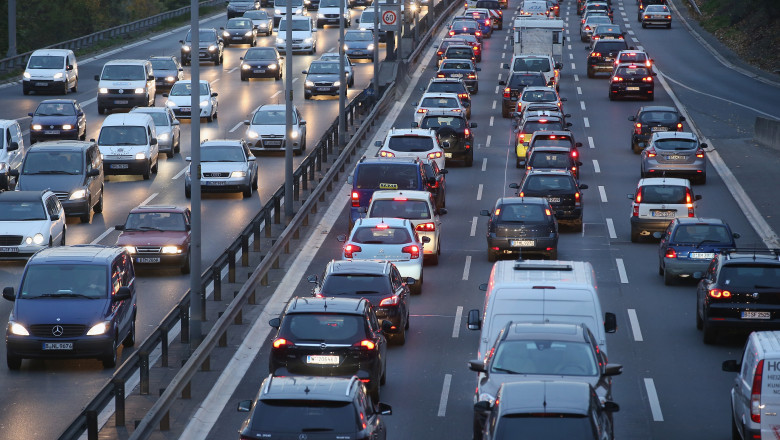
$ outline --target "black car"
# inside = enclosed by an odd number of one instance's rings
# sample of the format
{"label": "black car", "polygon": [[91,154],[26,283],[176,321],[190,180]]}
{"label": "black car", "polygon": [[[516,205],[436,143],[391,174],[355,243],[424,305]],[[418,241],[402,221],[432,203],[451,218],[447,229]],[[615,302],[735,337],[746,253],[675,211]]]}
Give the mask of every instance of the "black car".
{"label": "black car", "polygon": [[394,264],[388,261],[354,260],[332,260],[327,265],[321,276],[311,275],[306,279],[315,286],[312,290],[315,297],[322,298],[329,297],[364,298],[371,302],[379,321],[389,321],[397,332],[385,334],[389,342],[402,346],[406,340],[406,333],[409,327],[409,302],[410,290],[409,286],[414,284],[414,278],[403,278]]}
{"label": "black car", "polygon": [[301,72],[306,75],[304,83],[304,98],[307,100],[316,95],[325,95],[338,96],[340,85],[341,71],[339,67],[341,63],[330,61],[318,61],[311,62],[308,70]]}
{"label": "black car", "polygon": [[434,159],[424,159],[422,161],[424,177],[424,181],[426,182],[427,190],[432,195],[434,206],[437,210],[446,207],[446,181],[445,176],[449,171],[446,169],[440,169],[437,163]]}
{"label": "black car", "polygon": [[475,53],[471,46],[462,43],[460,44],[453,44],[448,46],[442,56],[442,61],[445,59],[459,59],[470,60],[475,63],[477,62]]}
{"label": "black car", "polygon": [[527,172],[520,184],[510,184],[510,188],[518,188],[518,197],[544,197],[550,204],[558,221],[570,224],[577,230],[582,230],[583,212],[581,190],[587,189],[588,185],[578,183],[577,179],[569,171],[555,170],[532,170]]}
{"label": "black car", "polygon": [[579,168],[583,163],[575,159],[572,153],[572,149],[568,147],[552,146],[537,146],[527,152],[526,166],[526,170],[543,169],[554,169],[567,170],[573,173],[575,178],[579,179]]}
{"label": "black car", "polygon": [[636,154],[640,154],[647,146],[653,133],[661,131],[683,131],[683,123],[685,119],[676,108],[667,106],[643,106],[638,109],[636,115],[628,117],[628,120],[633,122],[631,137],[631,148]]}
{"label": "black car", "polygon": [[608,96],[610,100],[627,97],[636,97],[646,99],[650,101],[654,101],[654,77],[656,74],[649,68],[643,65],[627,64],[620,64],[613,73],[610,82]]}
{"label": "black car", "polygon": [[487,228],[487,254],[489,262],[494,262],[503,255],[518,254],[522,258],[532,254],[545,256],[553,260],[557,260],[558,232],[558,224],[549,202],[545,199],[540,197],[504,197],[498,199],[492,211],[484,210],[480,211],[481,215],[489,217]]}
{"label": "black car", "polygon": [[152,56],[148,58],[151,63],[154,72],[156,87],[156,91],[160,92],[166,89],[170,89],[175,82],[184,79],[183,68],[176,56]]}
{"label": "black car", "polygon": [[[212,28],[206,28],[199,31],[198,54],[198,60],[212,62],[216,65],[222,64],[224,56],[224,41],[218,34],[216,29]],[[184,66],[191,65],[192,59],[192,53],[193,49],[191,31],[188,32],[184,40],[179,40],[181,46],[181,61]]]}
{"label": "black car", "polygon": [[483,40],[482,39],[482,34],[479,23],[475,20],[471,19],[457,19],[452,22],[449,29],[448,34],[451,37],[456,36],[460,34],[470,34],[476,36],[479,41]]}
{"label": "black car", "polygon": [[269,78],[273,78],[278,81],[283,77],[284,59],[274,47],[257,47],[248,49],[244,55],[240,60],[242,61],[240,67],[241,71],[240,75],[241,81],[247,81],[251,78],[265,77]]}
{"label": "black car", "polygon": [[34,112],[27,114],[32,117],[30,125],[30,143],[46,140],[86,140],[86,116],[80,105],[76,100],[68,99],[49,99],[41,102]]}
{"label": "black car", "polygon": [[697,287],[696,323],[697,329],[702,330],[704,343],[709,344],[715,343],[721,330],[728,328],[751,331],[780,329],[780,249],[738,249],[723,250],[715,256]]}
{"label": "black car", "polygon": [[478,94],[478,81],[477,72],[481,70],[473,61],[467,60],[450,60],[444,59],[440,65],[436,76],[439,78],[460,78],[465,84],[471,94]]}
{"label": "black car", "polygon": [[257,31],[251,19],[243,17],[233,18],[228,20],[225,26],[220,28],[224,42],[224,46],[227,47],[231,44],[248,44],[253,48],[256,44]]}
{"label": "black car", "polygon": [[473,165],[474,153],[474,136],[471,129],[477,127],[477,123],[470,123],[465,115],[439,111],[428,111],[419,124],[421,128],[427,128],[435,130],[440,143],[443,147],[446,161],[455,160],[463,160],[466,166],[470,167]]}
{"label": "black car", "polygon": [[327,438],[365,440],[387,440],[387,428],[381,416],[392,415],[392,408],[387,404],[371,401],[366,393],[365,388],[357,377],[345,378],[301,377],[279,377],[269,376],[262,383],[254,400],[244,400],[238,403],[237,411],[249,413],[239,432],[240,440],[255,440],[275,438],[310,439],[322,439]]}
{"label": "black car", "polygon": [[541,72],[513,72],[507,81],[501,80],[497,84],[504,86],[502,98],[502,117],[507,118],[511,116],[511,113],[515,111],[519,97],[523,89],[527,86],[547,86],[544,74]]}
{"label": "black car", "polygon": [[590,79],[594,77],[597,72],[612,72],[614,68],[614,61],[619,52],[630,49],[625,40],[619,39],[613,39],[611,40],[600,40],[595,42],[589,50],[589,54],[587,60],[587,75]]}
{"label": "black car", "polygon": [[229,0],[227,6],[227,19],[240,16],[245,12],[251,10],[257,10],[268,5],[262,3],[268,3],[254,0]]}
{"label": "black car", "polygon": [[384,334],[398,331],[389,320],[380,325],[373,307],[367,299],[347,298],[313,298],[295,297],[290,300],[281,317],[270,320],[269,324],[278,330],[273,340],[269,361],[269,372],[275,376],[305,375],[310,376],[350,376],[355,375],[365,382],[371,396],[375,402],[379,401],[380,385],[385,383],[387,341]]}

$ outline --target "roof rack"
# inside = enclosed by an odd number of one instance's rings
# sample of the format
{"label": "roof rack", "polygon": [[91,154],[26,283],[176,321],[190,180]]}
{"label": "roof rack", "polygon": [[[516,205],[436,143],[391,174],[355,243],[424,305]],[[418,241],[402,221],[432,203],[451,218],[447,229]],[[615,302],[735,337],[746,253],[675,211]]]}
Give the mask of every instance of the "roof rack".
{"label": "roof rack", "polygon": [[755,261],[757,255],[768,255],[780,259],[780,249],[776,248],[730,248],[728,249],[721,249],[720,254],[724,255],[730,259],[732,253],[752,254]]}

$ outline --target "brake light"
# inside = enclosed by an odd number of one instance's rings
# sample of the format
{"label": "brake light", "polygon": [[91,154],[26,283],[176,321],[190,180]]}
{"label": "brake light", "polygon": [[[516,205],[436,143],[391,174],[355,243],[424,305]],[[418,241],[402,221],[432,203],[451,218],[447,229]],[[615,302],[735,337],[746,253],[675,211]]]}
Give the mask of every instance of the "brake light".
{"label": "brake light", "polygon": [[452,36],[456,35],[455,34],[455,32],[451,30],[450,32],[449,30],[449,35]]}
{"label": "brake light", "polygon": [[552,215],[550,209],[545,209],[545,214],[546,216],[550,216]]}
{"label": "brake light", "polygon": [[522,105],[519,101],[517,104],[516,110],[517,112],[521,112],[522,110]]}
{"label": "brake light", "polygon": [[686,203],[689,204],[692,202],[692,198],[689,190],[686,189]]}
{"label": "brake light", "polygon": [[645,63],[645,64],[647,67],[651,67],[651,65],[652,65],[650,60],[648,59]]}
{"label": "brake light", "polygon": [[641,203],[642,199],[642,190],[643,189],[639,188],[635,197],[636,204],[637,203]]}
{"label": "brake light", "polygon": [[375,226],[376,229],[388,229],[389,227],[389,225],[383,223]]}
{"label": "brake light", "polygon": [[653,82],[653,80],[652,76],[647,76],[649,77],[643,77],[642,80],[644,82]]}
{"label": "brake light", "polygon": [[574,194],[575,198],[575,204],[576,204],[580,203],[581,193],[579,192],[577,192]]}
{"label": "brake light", "polygon": [[467,127],[464,132],[464,136],[469,137],[471,134],[469,129]]}
{"label": "brake light", "polygon": [[489,26],[491,24],[489,19],[486,19],[485,21],[485,25]]}
{"label": "brake light", "polygon": [[427,157],[429,159],[434,159],[441,158],[442,156],[442,152],[440,151],[436,151],[438,152],[433,152],[428,154]]}
{"label": "brake light", "polygon": [[479,31],[476,31],[475,34],[475,36],[479,37],[483,34]]}
{"label": "brake light", "polygon": [[344,248],[344,249],[345,258],[353,258],[353,254],[357,252],[361,252],[362,250],[359,246],[352,244],[347,244]]}
{"label": "brake light", "polygon": [[688,217],[694,217],[694,206],[692,202],[692,196],[691,198],[690,190],[686,190],[686,200],[688,211]]}
{"label": "brake light", "polygon": [[587,31],[590,31],[591,29],[589,25],[586,25],[584,29]]}
{"label": "brake light", "polygon": [[525,141],[525,133],[521,133],[518,135],[518,139],[519,143],[524,143]]}
{"label": "brake light", "polygon": [[273,349],[277,349],[289,346],[293,346],[295,344],[293,344],[289,341],[283,338],[278,338],[273,341]]}
{"label": "brake light", "polygon": [[601,37],[599,35],[595,35],[593,36],[592,37],[593,40],[597,40]]}
{"label": "brake light", "polygon": [[601,53],[597,52],[592,52],[590,56],[593,57],[601,57]]}
{"label": "brake light", "polygon": [[380,157],[395,157],[395,154],[391,152],[385,151],[380,151],[379,154]]}
{"label": "brake light", "polygon": [[443,51],[437,51],[437,55],[440,56],[444,55],[443,54]]}
{"label": "brake light", "polygon": [[578,151],[575,149],[571,151],[571,157],[576,159],[578,156]]}
{"label": "brake light", "polygon": [[359,194],[357,191],[353,191],[351,194],[351,203],[352,207],[358,207],[360,206],[359,201]]}
{"label": "brake light", "polygon": [[615,76],[612,78],[612,82],[620,82],[624,80],[622,77]]}
{"label": "brake light", "polygon": [[647,157],[651,158],[657,156],[656,149],[655,151],[654,147],[651,147],[646,150],[647,152]]}
{"label": "brake light", "polygon": [[469,73],[468,76],[469,79],[474,79],[476,78],[476,74]]}
{"label": "brake light", "polygon": [[524,197],[524,192],[519,192],[518,195],[520,197]]}
{"label": "brake light", "polygon": [[677,258],[677,254],[674,248],[669,248],[665,254],[665,258]]}
{"label": "brake light", "polygon": [[393,306],[398,305],[400,301],[399,297],[394,295],[394,296],[389,297],[381,300],[379,305],[382,306]]}
{"label": "brake light", "polygon": [[645,15],[644,18],[645,19],[649,19],[650,18],[649,15]]}
{"label": "brake light", "polygon": [[642,124],[640,123],[636,123],[635,126],[635,134],[641,134],[642,128]]}
{"label": "brake light", "polygon": [[507,86],[504,90],[503,94],[503,98],[507,99],[510,98],[510,93],[511,89],[508,87]]}
{"label": "brake light", "polygon": [[682,123],[678,123],[677,126],[677,131],[682,131],[683,126]]}
{"label": "brake light", "polygon": [[473,50],[476,52],[478,52],[479,51],[479,47],[475,45],[472,45]]}
{"label": "brake light", "polygon": [[462,94],[458,94],[458,96],[461,100],[464,99],[468,98],[470,96],[466,93],[460,93]]}
{"label": "brake light", "polygon": [[422,223],[417,225],[415,228],[416,231],[427,232],[432,232],[436,230],[435,223],[431,222],[425,222],[427,223]]}
{"label": "brake light", "polygon": [[715,288],[709,290],[708,295],[712,298],[730,298],[731,296],[731,291]]}
{"label": "brake light", "polygon": [[576,173],[577,169],[575,165],[574,167],[571,168],[572,173]]}
{"label": "brake light", "polygon": [[704,158],[704,152],[703,150],[699,148],[696,152],[696,157],[699,158]]}
{"label": "brake light", "polygon": [[437,76],[439,78],[444,78],[445,76],[444,74],[440,73],[438,73]]}
{"label": "brake light", "polygon": [[410,254],[410,259],[415,259],[419,258],[420,254],[420,250],[419,246],[415,245],[410,245],[403,248],[402,247],[402,252]]}
{"label": "brake light", "polygon": [[363,340],[359,342],[354,344],[355,346],[369,350],[371,350],[375,349],[376,345],[375,343],[369,340]]}
{"label": "brake light", "polygon": [[751,420],[756,423],[761,423],[761,392],[764,360],[760,360],[756,367],[752,385],[751,398]]}
{"label": "brake light", "polygon": [[671,19],[671,17],[672,16],[668,15],[667,14],[666,19]]}

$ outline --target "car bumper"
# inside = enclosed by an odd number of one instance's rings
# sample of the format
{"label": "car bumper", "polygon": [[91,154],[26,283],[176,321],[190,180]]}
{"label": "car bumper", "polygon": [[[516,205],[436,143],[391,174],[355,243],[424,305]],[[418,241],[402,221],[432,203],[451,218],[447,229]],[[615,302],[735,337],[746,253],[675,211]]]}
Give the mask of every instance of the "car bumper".
{"label": "car bumper", "polygon": [[379,321],[388,321],[394,326],[401,329],[402,323],[402,316],[400,308],[396,306],[397,307],[375,307],[376,315]]}
{"label": "car bumper", "polygon": [[[372,362],[368,365],[362,362],[358,368],[351,368],[341,367],[335,368],[330,366],[318,367],[309,367],[301,368],[295,367],[291,368],[271,365],[271,374],[275,376],[284,376],[307,375],[331,377],[339,377],[350,378],[355,375],[364,382],[368,390],[380,387],[379,381],[380,377],[379,369],[374,367]],[[371,370],[377,370],[376,372]]]}
{"label": "car bumper", "polygon": [[622,84],[618,85],[612,84],[610,87],[610,94],[617,96],[626,96],[649,97],[653,96],[654,92],[654,85],[650,84],[642,84],[624,85]]}
{"label": "car bumper", "polygon": [[370,51],[363,49],[348,49],[345,53],[349,58],[354,59],[373,59],[374,55],[374,51]]}
{"label": "car bumper", "polygon": [[36,252],[40,250],[48,247],[48,241],[44,244],[40,245],[29,244],[23,243],[16,246],[0,246],[0,260],[14,260],[27,259]]}
{"label": "car bumper", "polygon": [[265,66],[253,66],[252,68],[246,69],[241,69],[241,76],[245,78],[276,78],[279,74],[279,69],[270,69]]}
{"label": "car bumper", "polygon": [[690,177],[702,175],[706,170],[706,162],[704,158],[688,164],[672,164],[666,163],[662,164],[657,162],[646,163],[644,167],[645,172],[652,175],[653,174],[663,175],[667,177],[674,175],[679,176]]}
{"label": "car bumper", "polygon": [[[248,176],[240,179],[231,179],[233,178],[215,180],[205,179],[201,179],[201,192],[225,193],[230,192],[241,192],[250,186],[250,179]],[[186,184],[190,187],[191,183],[187,178]]]}
{"label": "car bumper", "polygon": [[42,130],[30,131],[30,142],[33,143],[41,141],[52,140],[77,140],[79,135],[79,131],[76,127],[76,129],[66,130]]}
{"label": "car bumper", "polygon": [[557,220],[566,222],[567,221],[574,221],[582,219],[582,207],[575,207],[565,206],[551,205],[552,210]]}
{"label": "car bumper", "polygon": [[690,276],[692,277],[695,272],[705,273],[711,262],[711,259],[691,259],[669,258],[664,257],[664,267],[667,272],[675,276]]}
{"label": "car bumper", "polygon": [[642,24],[645,25],[667,25],[671,23],[671,19],[661,18],[646,18],[642,20]]}
{"label": "car bumper", "polygon": [[[752,331],[769,330],[776,330],[780,329],[780,311],[775,307],[769,307],[765,304],[757,304],[749,309],[745,308],[745,304],[732,304],[728,303],[718,304],[714,304],[710,303],[705,320],[710,327],[724,328],[743,329]],[[769,311],[771,319],[745,319],[741,318],[741,312],[746,310],[755,311]]]}
{"label": "car bumper", "polygon": [[[96,358],[112,356],[113,344],[113,337],[110,334],[106,335],[72,338],[43,338],[32,336],[23,337],[12,335],[6,335],[6,351],[8,356],[30,359],[31,358],[48,358],[61,359],[84,358]],[[43,350],[44,344],[52,342],[68,342],[73,344],[72,350]]]}
{"label": "car bumper", "polygon": [[61,203],[65,212],[66,216],[78,216],[82,215],[89,214],[91,209],[88,199],[84,198],[85,199],[69,200],[61,201]]}
{"label": "car bumper", "polygon": [[99,107],[106,108],[132,108],[138,106],[147,106],[149,101],[146,94],[98,94],[97,101]]}
{"label": "car bumper", "polygon": [[178,254],[163,254],[146,253],[142,254],[133,254],[132,257],[133,263],[137,266],[143,267],[149,265],[177,266],[181,266],[186,263],[188,256],[186,253]]}
{"label": "car bumper", "polygon": [[231,36],[227,38],[225,38],[225,43],[228,44],[250,44],[254,41],[254,37],[236,36]]}
{"label": "car bumper", "polygon": [[339,92],[340,87],[336,86],[315,86],[313,87],[305,87],[304,92],[308,95],[312,96],[321,95],[330,95],[337,96]]}
{"label": "car bumper", "polygon": [[156,90],[158,93],[162,90],[169,90],[178,79],[176,77],[173,81],[169,81],[165,78],[156,78],[155,80]]}
{"label": "car bumper", "polygon": [[[515,253],[521,252],[524,253],[546,253],[553,249],[557,249],[558,241],[558,237],[496,237],[495,234],[489,234],[487,238],[487,246],[492,249],[498,248],[498,252]],[[532,242],[530,243],[518,243],[522,241]]]}
{"label": "car bumper", "polygon": [[642,235],[652,235],[653,232],[661,232],[665,231],[671,222],[673,218],[652,219],[648,219],[636,217],[630,217],[631,231],[637,231]]}
{"label": "car bumper", "polygon": [[107,175],[126,175],[143,174],[147,172],[149,165],[149,159],[139,159],[123,160],[104,158],[103,164],[104,174]]}
{"label": "car bumper", "polygon": [[[179,107],[171,108],[171,109],[176,117],[180,119],[190,119],[192,116],[191,111],[183,110]],[[201,118],[210,116],[212,111],[212,106],[200,107],[200,116]]]}
{"label": "car bumper", "polygon": [[64,77],[62,80],[39,80],[33,79],[27,80],[23,80],[23,89],[29,91],[60,91],[63,89],[65,81]]}
{"label": "car bumper", "polygon": [[591,61],[589,60],[587,64],[588,68],[594,71],[599,72],[612,72],[614,68],[614,61],[611,59],[607,60],[601,61]]}
{"label": "car bumper", "polygon": [[[301,51],[311,51],[313,48],[313,43],[303,43],[297,44],[293,43],[292,46],[292,52]],[[281,53],[285,53],[286,48],[286,44],[277,44],[275,49]]]}

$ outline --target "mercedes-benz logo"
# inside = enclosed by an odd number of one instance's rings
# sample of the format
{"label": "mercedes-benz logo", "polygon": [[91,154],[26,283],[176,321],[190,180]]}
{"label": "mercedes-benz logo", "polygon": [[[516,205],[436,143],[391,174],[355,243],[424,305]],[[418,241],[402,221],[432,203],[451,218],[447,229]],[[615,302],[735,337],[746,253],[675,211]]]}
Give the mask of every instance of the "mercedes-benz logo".
{"label": "mercedes-benz logo", "polygon": [[64,332],[64,328],[60,325],[56,325],[52,327],[52,332],[53,336],[58,337],[62,336]]}
{"label": "mercedes-benz logo", "polygon": [[55,127],[52,125],[50,125],[50,129],[53,129]]}
{"label": "mercedes-benz logo", "polygon": [[758,292],[754,292],[753,291],[752,296],[754,299],[758,299],[759,298],[759,294]]}
{"label": "mercedes-benz logo", "polygon": [[302,434],[304,433],[300,434],[299,433],[298,439],[301,440],[307,440],[308,437],[307,434]]}
{"label": "mercedes-benz logo", "polygon": [[328,346],[324,343],[321,343],[320,345],[321,349],[324,349]]}
{"label": "mercedes-benz logo", "polygon": [[119,94],[123,94],[124,92],[124,90],[123,89],[119,89],[118,92]]}

